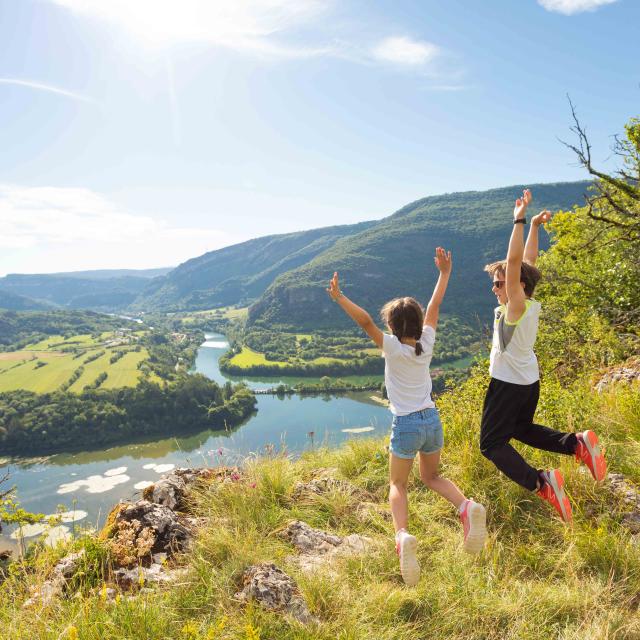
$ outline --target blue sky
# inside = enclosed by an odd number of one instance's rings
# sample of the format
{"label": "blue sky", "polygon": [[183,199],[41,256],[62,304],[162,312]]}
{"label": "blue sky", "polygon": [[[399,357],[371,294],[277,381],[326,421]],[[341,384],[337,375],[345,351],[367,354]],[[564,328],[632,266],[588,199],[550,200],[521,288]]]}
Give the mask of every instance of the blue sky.
{"label": "blue sky", "polygon": [[640,4],[635,0],[439,0],[404,1],[292,0],[175,1],[152,0],[0,0],[0,149],[0,275],[102,268],[170,266],[213,249],[261,235],[381,218],[413,200],[431,194],[525,183],[577,180],[586,177],[557,138],[571,139],[569,93],[592,140],[596,162],[611,170],[610,139],[637,110],[640,93]]}

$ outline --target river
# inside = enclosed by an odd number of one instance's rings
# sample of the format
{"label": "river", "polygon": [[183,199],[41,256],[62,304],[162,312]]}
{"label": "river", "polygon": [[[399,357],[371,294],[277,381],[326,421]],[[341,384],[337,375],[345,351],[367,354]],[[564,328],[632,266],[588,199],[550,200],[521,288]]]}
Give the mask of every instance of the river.
{"label": "river", "polygon": [[[390,417],[387,409],[371,399],[373,392],[359,392],[337,396],[287,396],[257,395],[257,412],[230,433],[208,430],[193,434],[111,447],[103,450],[60,454],[37,459],[0,459],[0,479],[8,471],[10,475],[9,484],[16,486],[18,502],[28,511],[47,514],[65,511],[63,523],[45,533],[51,538],[72,536],[75,528],[99,527],[112,506],[121,499],[137,498],[144,487],[175,467],[186,466],[216,466],[222,464],[238,464],[248,456],[262,453],[268,446],[295,456],[312,447],[323,445],[335,447],[347,439],[385,434],[389,429]],[[206,340],[198,351],[193,369],[220,383],[230,380],[236,382],[239,378],[226,376],[219,370],[218,359],[229,348],[224,335],[206,333]],[[255,390],[271,387],[281,383],[294,383],[300,378],[246,378],[245,382]],[[6,548],[16,549],[16,527],[5,527],[0,537],[0,551]],[[22,528],[27,542],[34,540],[42,526]]]}

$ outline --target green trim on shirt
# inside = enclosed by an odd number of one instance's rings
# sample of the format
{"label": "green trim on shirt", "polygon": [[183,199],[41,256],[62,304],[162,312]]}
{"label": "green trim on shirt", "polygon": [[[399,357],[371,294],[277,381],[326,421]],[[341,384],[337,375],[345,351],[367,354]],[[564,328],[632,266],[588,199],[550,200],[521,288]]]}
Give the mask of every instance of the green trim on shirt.
{"label": "green trim on shirt", "polygon": [[504,323],[510,326],[516,326],[520,324],[530,307],[532,303],[532,299],[526,299],[525,302],[525,309],[524,311],[518,320],[514,322],[510,322],[507,320],[506,307],[505,308]]}

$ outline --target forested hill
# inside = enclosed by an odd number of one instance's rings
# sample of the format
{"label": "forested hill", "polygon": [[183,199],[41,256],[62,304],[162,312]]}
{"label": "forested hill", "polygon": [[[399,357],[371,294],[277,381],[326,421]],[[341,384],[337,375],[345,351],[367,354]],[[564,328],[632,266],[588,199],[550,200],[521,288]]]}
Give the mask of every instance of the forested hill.
{"label": "forested hill", "polygon": [[7,301],[9,294],[27,297],[41,305],[39,306],[32,304],[23,308],[46,308],[47,306],[74,309],[87,309],[111,311],[125,308],[131,304],[138,294],[142,292],[153,277],[154,270],[143,270],[139,272],[146,275],[134,275],[136,270],[114,270],[110,272],[105,270],[98,272],[84,272],[53,274],[10,274],[0,279],[0,308],[18,308]]}
{"label": "forested hill", "polygon": [[278,275],[305,264],[334,244],[337,240],[359,233],[372,226],[376,222],[363,222],[358,224],[328,227],[306,231],[262,237],[213,251],[183,263],[164,277],[154,279],[143,293],[136,300],[132,308],[144,310],[156,309],[162,310],[207,309],[219,306],[250,303],[259,297]]}
{"label": "forested hill", "polygon": [[44,310],[53,308],[52,306],[46,303],[37,301],[22,295],[0,290],[0,309],[6,309],[18,311],[35,310]]}
{"label": "forested hill", "polygon": [[[428,197],[412,203],[360,233],[338,241],[306,264],[279,276],[250,310],[249,323],[270,325],[283,324],[299,327],[336,328],[351,322],[326,295],[325,288],[334,271],[338,271],[343,291],[374,314],[387,300],[400,295],[411,295],[424,302],[431,293],[437,276],[433,262],[434,248],[439,245],[453,251],[454,270],[442,310],[469,319],[477,315],[485,319],[495,303],[483,266],[488,262],[504,257],[512,224],[513,202],[527,185],[535,197],[530,211],[567,209],[583,204],[590,181],[568,183],[520,185],[481,192],[464,192]],[[548,246],[547,234],[541,230],[541,249]]]}

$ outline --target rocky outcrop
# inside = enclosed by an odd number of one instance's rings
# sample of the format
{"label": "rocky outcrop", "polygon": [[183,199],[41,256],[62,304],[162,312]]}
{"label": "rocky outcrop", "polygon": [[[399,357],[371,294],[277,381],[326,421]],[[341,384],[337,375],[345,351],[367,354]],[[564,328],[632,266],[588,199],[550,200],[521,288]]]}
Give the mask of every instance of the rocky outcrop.
{"label": "rocky outcrop", "polygon": [[141,566],[129,569],[122,567],[114,572],[114,582],[123,590],[133,590],[144,587],[151,584],[165,584],[174,582],[185,574],[186,570],[182,568],[165,569],[162,562],[154,562],[148,567]]}
{"label": "rocky outcrop", "polygon": [[347,495],[356,497],[359,501],[366,500],[373,500],[373,496],[368,492],[344,480],[334,477],[338,469],[328,468],[321,468],[316,471],[313,478],[306,482],[297,482],[294,486],[291,498],[295,501],[300,501],[315,495],[322,495],[332,491],[338,491]]}
{"label": "rocky outcrop", "polygon": [[143,497],[147,501],[166,506],[170,509],[177,511],[188,511],[189,507],[188,498],[189,491],[195,486],[216,481],[222,482],[239,480],[241,476],[240,470],[236,467],[219,467],[214,469],[204,468],[181,468],[175,470],[144,490]]}
{"label": "rocky outcrop", "polygon": [[622,517],[622,524],[630,530],[632,534],[636,535],[640,534],[640,489],[628,482],[621,473],[609,473],[607,479],[614,494],[627,510]]}
{"label": "rocky outcrop", "polygon": [[308,573],[321,569],[331,570],[331,564],[337,558],[362,554],[372,547],[372,540],[367,537],[354,534],[343,537],[313,528],[301,521],[292,521],[286,528],[281,535],[293,545],[299,553],[295,559],[303,571]]}
{"label": "rocky outcrop", "polygon": [[148,566],[151,562],[153,554],[162,552],[172,555],[177,551],[184,550],[192,538],[193,532],[186,518],[178,514],[166,506],[142,500],[135,503],[120,503],[109,515],[105,527],[100,536],[105,539],[114,559],[118,566],[125,567],[141,564]]}
{"label": "rocky outcrop", "polygon": [[33,590],[29,599],[24,603],[23,607],[29,607],[37,605],[44,607],[48,606],[54,599],[62,595],[65,590],[68,581],[77,571],[86,551],[82,550],[79,552],[69,554],[60,560],[54,567],[49,578],[42,583],[37,590]]}
{"label": "rocky outcrop", "polygon": [[596,391],[601,392],[605,390],[609,387],[616,384],[630,384],[634,382],[640,382],[640,357],[634,357],[629,360],[623,365],[614,368],[608,371],[603,375],[595,386]]}
{"label": "rocky outcrop", "polygon": [[302,596],[298,587],[294,580],[274,564],[268,563],[250,566],[244,571],[242,579],[242,589],[234,596],[241,602],[256,602],[268,610],[284,613],[291,616],[298,621],[304,624],[314,621],[306,603]]}

